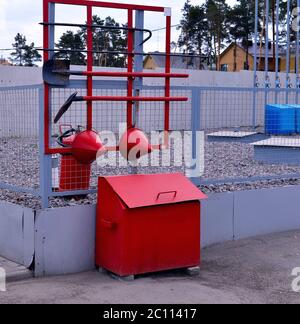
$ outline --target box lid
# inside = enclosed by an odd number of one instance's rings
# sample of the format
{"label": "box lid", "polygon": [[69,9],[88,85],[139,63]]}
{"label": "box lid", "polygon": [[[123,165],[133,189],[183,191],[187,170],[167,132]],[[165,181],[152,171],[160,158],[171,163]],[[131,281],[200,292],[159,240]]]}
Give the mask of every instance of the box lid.
{"label": "box lid", "polygon": [[267,107],[269,108],[284,109],[288,109],[293,108],[292,105],[284,104],[268,104]]}
{"label": "box lid", "polygon": [[111,177],[103,177],[109,184],[115,192],[129,208],[135,208],[159,205],[163,205],[204,199],[208,198],[201,191],[184,176],[176,173],[177,174],[166,174],[144,175],[117,176]]}

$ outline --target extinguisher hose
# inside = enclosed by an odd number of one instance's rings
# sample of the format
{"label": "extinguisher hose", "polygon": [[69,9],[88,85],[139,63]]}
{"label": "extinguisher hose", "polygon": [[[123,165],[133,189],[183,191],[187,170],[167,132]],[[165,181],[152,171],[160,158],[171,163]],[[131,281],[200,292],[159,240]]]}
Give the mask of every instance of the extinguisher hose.
{"label": "extinguisher hose", "polygon": [[63,139],[66,138],[70,137],[71,136],[75,133],[76,133],[76,129],[73,128],[68,130],[62,134],[57,138],[57,143],[62,147],[66,147],[64,148],[70,147],[70,146],[63,143]]}

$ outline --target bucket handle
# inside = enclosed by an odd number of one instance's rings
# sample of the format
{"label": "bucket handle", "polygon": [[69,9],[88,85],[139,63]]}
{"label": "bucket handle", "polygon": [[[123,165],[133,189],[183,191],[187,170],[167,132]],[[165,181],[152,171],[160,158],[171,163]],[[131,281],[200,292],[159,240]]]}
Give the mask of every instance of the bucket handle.
{"label": "bucket handle", "polygon": [[158,201],[161,196],[164,195],[170,194],[174,194],[173,196],[173,200],[177,197],[178,191],[174,190],[175,191],[170,191],[162,192],[158,193],[157,198],[156,200]]}

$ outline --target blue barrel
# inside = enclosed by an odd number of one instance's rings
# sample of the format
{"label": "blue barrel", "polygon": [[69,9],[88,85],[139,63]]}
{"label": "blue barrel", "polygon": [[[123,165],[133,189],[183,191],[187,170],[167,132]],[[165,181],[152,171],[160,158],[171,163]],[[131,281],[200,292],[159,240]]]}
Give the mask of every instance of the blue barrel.
{"label": "blue barrel", "polygon": [[296,129],[296,132],[299,133],[300,133],[300,105],[293,104],[295,105],[288,105],[291,107],[295,109],[296,111],[296,127],[295,125]]}
{"label": "blue barrel", "polygon": [[266,122],[266,133],[272,135],[287,135],[296,133],[296,108],[292,107],[289,105],[284,105],[270,104],[266,106],[265,124]]}

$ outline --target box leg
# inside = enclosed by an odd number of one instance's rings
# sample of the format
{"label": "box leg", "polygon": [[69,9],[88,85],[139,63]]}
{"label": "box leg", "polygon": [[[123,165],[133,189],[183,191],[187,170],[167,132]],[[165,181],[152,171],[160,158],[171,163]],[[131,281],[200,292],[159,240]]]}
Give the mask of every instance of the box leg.
{"label": "box leg", "polygon": [[131,276],[119,277],[118,276],[119,280],[127,282],[131,282],[135,281],[135,277],[136,276],[132,275]]}
{"label": "box leg", "polygon": [[113,273],[103,268],[99,267],[98,270],[99,273],[102,274],[108,275],[114,279],[123,281],[127,282],[131,282],[135,280],[135,276],[134,275],[126,276],[120,276]]}
{"label": "box leg", "polygon": [[192,276],[199,276],[200,274],[200,266],[198,267],[194,267],[186,268],[185,271],[187,275]]}
{"label": "box leg", "polygon": [[126,282],[133,282],[135,280],[135,276],[134,275],[126,276],[120,276],[110,272],[108,272],[109,276],[116,280],[118,280]]}
{"label": "box leg", "polygon": [[100,274],[107,274],[108,272],[103,268],[100,267],[97,269]]}

